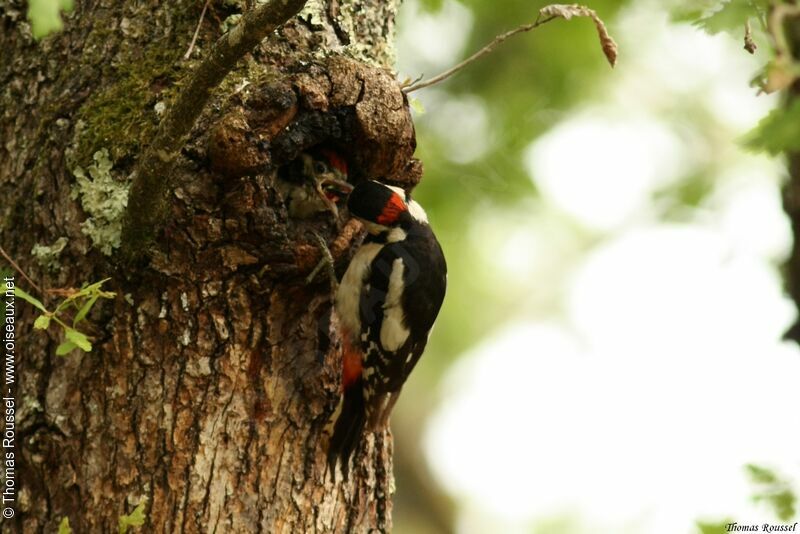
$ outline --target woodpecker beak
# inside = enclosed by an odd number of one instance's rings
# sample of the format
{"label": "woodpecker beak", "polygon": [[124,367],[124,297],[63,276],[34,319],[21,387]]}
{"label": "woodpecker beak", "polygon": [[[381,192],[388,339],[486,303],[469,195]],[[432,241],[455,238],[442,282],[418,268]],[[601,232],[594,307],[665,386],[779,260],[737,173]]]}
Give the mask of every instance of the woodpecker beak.
{"label": "woodpecker beak", "polygon": [[325,197],[330,201],[334,203],[347,196],[353,190],[354,186],[347,182],[336,178],[326,178],[321,181],[321,189]]}

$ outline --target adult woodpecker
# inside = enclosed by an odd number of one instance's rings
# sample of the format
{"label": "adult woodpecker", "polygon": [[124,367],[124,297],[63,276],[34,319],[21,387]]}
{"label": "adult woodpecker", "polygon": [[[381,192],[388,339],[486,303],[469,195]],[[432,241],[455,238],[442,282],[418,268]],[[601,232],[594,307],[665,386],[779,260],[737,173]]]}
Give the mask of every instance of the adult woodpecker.
{"label": "adult woodpecker", "polygon": [[342,397],[334,417],[335,422],[328,453],[329,466],[334,473],[337,461],[341,459],[343,471],[348,474],[349,461],[365,430],[378,431],[386,427],[390,413],[406,380],[424,351],[430,333],[443,301],[446,287],[446,264],[442,249],[428,223],[425,211],[401,189],[373,181],[365,181],[356,186],[349,196],[347,204],[351,215],[361,220],[369,233],[351,261],[337,290],[335,302],[343,346]]}

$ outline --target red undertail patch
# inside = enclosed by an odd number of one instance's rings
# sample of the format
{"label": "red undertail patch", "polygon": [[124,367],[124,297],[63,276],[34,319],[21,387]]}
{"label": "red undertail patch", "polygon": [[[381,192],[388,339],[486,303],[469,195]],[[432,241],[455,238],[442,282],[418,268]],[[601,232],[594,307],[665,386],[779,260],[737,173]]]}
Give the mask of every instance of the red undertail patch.
{"label": "red undertail patch", "polygon": [[362,359],[361,352],[350,344],[349,340],[349,336],[345,334],[343,341],[343,367],[342,382],[343,390],[347,389],[361,378],[362,368]]}

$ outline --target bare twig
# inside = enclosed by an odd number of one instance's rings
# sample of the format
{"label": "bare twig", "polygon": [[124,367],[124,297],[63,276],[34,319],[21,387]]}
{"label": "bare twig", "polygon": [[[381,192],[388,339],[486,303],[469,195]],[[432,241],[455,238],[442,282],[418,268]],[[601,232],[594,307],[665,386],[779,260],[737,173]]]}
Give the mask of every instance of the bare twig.
{"label": "bare twig", "polygon": [[210,0],[206,0],[204,4],[199,18],[198,23],[192,38],[191,42],[187,51],[184,56],[184,60],[188,60],[190,57],[196,42],[206,12],[210,2]]}
{"label": "bare twig", "polygon": [[19,274],[34,288],[40,293],[38,294],[43,294],[42,289],[27,276],[27,275],[11,257],[6,253],[2,247],[0,247],[0,253]]}
{"label": "bare twig", "polygon": [[181,147],[213,91],[241,58],[250,51],[277,28],[299,12],[304,6],[307,0],[272,0],[244,14],[237,25],[218,40],[190,77],[174,104],[168,109],[150,146],[141,157],[134,172],[122,232],[123,260],[130,263],[140,258],[146,251],[164,220],[172,167]]}
{"label": "bare twig", "polygon": [[522,25],[510,31],[497,36],[491,42],[463,61],[444,72],[427,80],[420,81],[418,80],[402,88],[403,93],[409,93],[441,82],[455,74],[470,64],[493,51],[495,47],[514,35],[530,31],[557,18],[568,20],[574,16],[582,16],[591,18],[596,26],[604,54],[612,67],[615,65],[617,56],[617,45],[610,36],[603,22],[593,10],[577,4],[567,5],[553,4],[541,8],[536,19],[533,23]]}
{"label": "bare twig", "polygon": [[490,53],[496,47],[507,39],[517,34],[530,31],[556,18],[553,16],[545,19],[538,19],[533,23],[523,25],[503,34],[496,36],[494,40],[466,59],[449,69],[427,80],[417,81],[403,88],[403,92],[408,93],[439,83],[445,80],[458,72],[473,62]]}
{"label": "bare twig", "polygon": [[577,4],[564,5],[558,4],[553,4],[540,9],[539,16],[550,16],[561,17],[568,21],[573,17],[587,17],[592,20],[598,33],[602,50],[612,68],[616,65],[618,50],[617,44],[610,35],[604,23],[593,9]]}
{"label": "bare twig", "polygon": [[753,55],[757,49],[757,46],[753,39],[752,35],[752,31],[749,18],[745,23],[744,48],[748,52]]}

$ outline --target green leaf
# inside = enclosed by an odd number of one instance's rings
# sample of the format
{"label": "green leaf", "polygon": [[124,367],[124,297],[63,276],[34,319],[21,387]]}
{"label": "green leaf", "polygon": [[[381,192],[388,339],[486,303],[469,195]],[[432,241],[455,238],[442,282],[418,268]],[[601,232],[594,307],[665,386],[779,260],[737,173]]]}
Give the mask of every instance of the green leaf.
{"label": "green leaf", "polygon": [[72,530],[69,524],[69,519],[68,517],[64,517],[61,521],[59,525],[59,527],[58,534],[72,534]]}
{"label": "green leaf", "polygon": [[412,110],[421,115],[425,113],[425,108],[421,101],[415,98],[411,97],[409,100],[409,105]]}
{"label": "green leaf", "polygon": [[34,329],[46,330],[49,326],[51,317],[47,315],[41,315],[34,321]]}
{"label": "green leaf", "polygon": [[778,518],[782,521],[787,521],[795,515],[797,499],[793,491],[785,488],[784,490],[765,496],[767,501],[771,504]]}
{"label": "green leaf", "polygon": [[739,33],[743,32],[746,21],[753,17],[757,17],[759,13],[756,8],[750,0],[730,0],[723,4],[720,8],[709,15],[701,19],[696,22],[697,26],[710,34],[715,34],[723,32],[735,32]]}
{"label": "green leaf", "polygon": [[709,13],[721,8],[724,0],[688,0],[678,4],[670,10],[672,20],[676,22],[690,22],[695,23]]}
{"label": "green leaf", "polygon": [[43,312],[47,313],[47,311],[43,304],[37,299],[20,288],[15,285],[14,291],[16,296],[28,302]]}
{"label": "green leaf", "polygon": [[758,125],[745,136],[743,141],[746,147],[759,151],[764,151],[774,155],[787,151],[793,151],[800,150],[800,98],[787,109],[783,108],[776,108],[760,121]]}
{"label": "green leaf", "polygon": [[107,281],[111,278],[107,278],[100,281],[86,286],[81,288],[76,294],[70,297],[72,299],[89,296],[99,291],[100,287]]}
{"label": "green leaf", "polygon": [[62,29],[63,23],[60,15],[60,11],[71,11],[73,8],[73,0],[29,0],[28,17],[31,23],[31,30],[34,37],[39,39],[51,33]]}
{"label": "green leaf", "polygon": [[63,356],[69,353],[77,347],[75,344],[70,341],[65,341],[58,345],[56,352],[56,356]]}
{"label": "green leaf", "polygon": [[772,470],[753,464],[747,464],[745,467],[751,479],[754,483],[767,484],[774,484],[778,482],[778,478]]}
{"label": "green leaf", "polygon": [[85,352],[89,352],[92,350],[92,346],[88,339],[86,335],[76,330],[71,328],[65,329],[66,335],[67,340],[72,342],[78,347]]}
{"label": "green leaf", "polygon": [[753,500],[766,502],[773,510],[776,516],[782,521],[787,521],[795,515],[796,511],[797,497],[787,481],[771,470],[754,464],[747,464],[745,467],[751,479],[754,483],[759,484],[759,492],[753,496]]}
{"label": "green leaf", "polygon": [[690,22],[710,34],[716,34],[722,32],[729,32],[738,38],[743,34],[745,22],[752,18],[758,18],[766,12],[770,0],[687,0],[671,10],[672,20],[676,22]]}
{"label": "green leaf", "polygon": [[136,508],[129,514],[120,516],[119,521],[119,534],[126,534],[129,527],[136,527],[141,526],[144,524],[146,517],[144,512],[146,504],[146,500],[142,500]]}
{"label": "green leaf", "polygon": [[78,322],[84,319],[95,303],[100,295],[96,294],[86,301],[75,316],[73,322],[73,326],[76,326]]}

